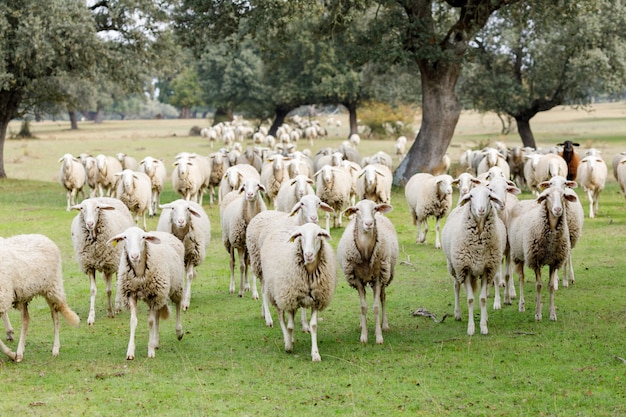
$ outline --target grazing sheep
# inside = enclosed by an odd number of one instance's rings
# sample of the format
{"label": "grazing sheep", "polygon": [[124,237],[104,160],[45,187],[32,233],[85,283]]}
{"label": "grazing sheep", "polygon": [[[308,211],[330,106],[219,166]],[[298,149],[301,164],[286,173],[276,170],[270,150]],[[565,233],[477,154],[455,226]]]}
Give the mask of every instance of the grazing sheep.
{"label": "grazing sheep", "polygon": [[239,164],[234,166],[229,167],[225,170],[224,175],[220,183],[218,191],[218,199],[220,204],[224,197],[224,196],[231,192],[239,190],[244,181],[249,178],[254,179],[260,182],[260,175],[252,166],[245,164]]}
{"label": "grazing sheep", "polygon": [[369,164],[360,171],[357,177],[356,186],[357,196],[359,200],[368,199],[378,203],[390,203],[393,174],[386,166],[378,164]]}
{"label": "grazing sheep", "polygon": [[[324,310],[330,303],[337,283],[336,260],[332,246],[326,241],[332,238],[327,231],[313,223],[308,223],[294,228],[280,227],[269,234],[265,240],[260,252],[264,281],[263,287],[264,297],[276,307],[284,339],[285,352],[292,352],[294,341],[293,331],[295,311],[299,308],[311,308],[310,332],[311,336],[311,355],[313,363],[321,361],[317,343],[317,320],[318,312]],[[284,316],[287,312],[287,324]],[[275,256],[278,252],[282,256]],[[286,258],[291,262],[285,262]]]}
{"label": "grazing sheep", "polygon": [[567,210],[564,201],[575,201],[576,197],[560,187],[548,187],[534,200],[520,201],[513,210],[511,223],[508,232],[510,246],[511,258],[519,278],[519,312],[525,311],[524,288],[524,265],[534,270],[536,279],[536,303],[535,320],[540,321],[542,317],[541,293],[542,285],[541,268],[545,265],[549,265],[550,319],[555,322],[557,318],[554,303],[554,294],[557,280],[556,273],[570,255],[571,245],[567,219]]}
{"label": "grazing sheep", "polygon": [[116,180],[115,174],[122,171],[122,166],[116,157],[110,156],[106,156],[102,154],[96,155],[97,179],[98,197],[111,197],[115,188]]}
{"label": "grazing sheep", "polygon": [[190,303],[192,281],[197,277],[196,267],[202,264],[206,256],[206,250],[211,238],[211,230],[210,221],[205,211],[199,203],[182,199],[178,199],[170,203],[160,206],[162,212],[157,225],[157,231],[161,231],[170,233],[177,237],[183,243],[185,251],[184,256],[184,260],[186,275],[186,282],[182,304],[182,310],[188,310]]}
{"label": "grazing sheep", "polygon": [[179,154],[173,164],[174,168],[171,176],[173,189],[178,194],[184,199],[189,200],[198,201],[198,197],[205,180],[201,168],[194,159],[186,155],[181,155]]}
{"label": "grazing sheep", "polygon": [[135,224],[138,224],[140,215],[143,219],[143,229],[147,230],[146,219],[146,212],[151,208],[152,190],[152,183],[149,176],[142,172],[136,172],[129,169],[126,169],[115,175],[118,177],[115,197],[121,201],[129,208],[130,212],[135,214]]}
{"label": "grazing sheep", "polygon": [[284,182],[281,187],[277,195],[275,210],[286,212],[291,211],[296,203],[305,195],[311,194],[314,195],[315,193],[312,186],[314,183],[312,179],[305,175],[296,175],[294,178]]}
{"label": "grazing sheep", "polygon": [[596,217],[598,213],[598,202],[600,193],[604,189],[606,181],[608,167],[602,158],[595,156],[586,156],[580,160],[577,173],[578,182],[586,193],[589,201],[589,217],[592,218]]}
{"label": "grazing sheep", "polygon": [[480,323],[480,334],[488,334],[488,315],[486,306],[487,290],[501,264],[506,242],[506,230],[504,224],[495,211],[502,208],[504,203],[499,197],[485,186],[480,185],[475,187],[463,196],[459,206],[452,210],[442,231],[443,248],[447,261],[448,270],[454,281],[455,305],[455,320],[461,320],[461,316],[459,295],[461,284],[465,285],[467,295],[468,313],[468,323],[467,334],[471,336],[475,331],[473,311],[474,307],[474,296],[479,279],[481,288],[479,298],[481,314]]}
{"label": "grazing sheep", "polygon": [[126,356],[126,360],[133,360],[135,356],[135,335],[137,324],[137,302],[141,300],[145,301],[149,308],[148,319],[149,331],[148,358],[155,358],[155,351],[159,346],[159,322],[168,318],[170,313],[167,301],[171,300],[176,306],[176,334],[179,341],[183,338],[183,331],[180,318],[181,305],[183,294],[184,254],[184,248],[180,240],[168,233],[162,232],[146,232],[134,226],[114,236],[107,243],[114,246],[120,242],[124,242],[120,257],[118,273],[118,284],[117,288],[125,304],[130,310],[130,337]]}
{"label": "grazing sheep", "polygon": [[[120,251],[107,245],[108,239],[134,225],[134,221],[128,208],[120,200],[106,197],[85,199],[82,203],[71,208],[80,211],[73,220],[71,226],[71,236],[76,258],[80,268],[90,278],[90,309],[88,319],[88,325],[93,325],[95,321],[95,299],[97,291],[96,282],[96,271],[101,271],[106,284],[107,301],[107,310],[109,317],[113,317],[114,312],[111,300],[111,285],[112,275],[117,272],[119,263]],[[119,310],[119,301],[116,299],[116,310]]]}
{"label": "grazing sheep", "polygon": [[578,167],[580,162],[580,156],[575,152],[574,147],[578,147],[579,143],[575,143],[570,140],[567,140],[562,143],[557,144],[557,146],[561,146],[564,148],[557,154],[564,159],[567,165],[567,172],[566,179],[570,181],[576,180],[577,176]]}
{"label": "grazing sheep", "polygon": [[122,169],[129,169],[134,171],[137,170],[138,166],[137,160],[135,158],[128,155],[124,153],[118,153],[116,156],[122,167]]}
{"label": "grazing sheep", "polygon": [[62,261],[60,250],[54,242],[45,236],[38,234],[28,234],[4,238],[0,238],[0,314],[3,318],[7,332],[8,339],[12,340],[13,330],[8,319],[7,313],[12,306],[21,311],[22,325],[17,349],[15,353],[0,340],[0,349],[15,362],[22,362],[24,355],[27,332],[30,319],[28,309],[28,305],[35,296],[39,295],[45,298],[50,308],[54,329],[54,338],[52,352],[53,357],[59,356],[60,345],[58,312],[60,312],[70,325],[77,326],[80,320],[76,313],[68,307],[63,286]]}
{"label": "grazing sheep", "polygon": [[[243,297],[245,291],[251,290],[248,274],[249,259],[246,246],[246,230],[251,219],[257,214],[267,209],[260,192],[265,192],[265,187],[252,177],[244,181],[238,191],[232,191],[225,196],[220,204],[220,219],[222,231],[222,240],[225,247],[230,256],[230,281],[229,292],[234,295],[235,291],[234,269],[235,265],[235,250],[237,250],[240,264],[240,283],[239,296]],[[257,300],[259,296],[256,287],[256,279],[252,283],[252,297]]]}
{"label": "grazing sheep", "polygon": [[416,243],[425,243],[428,230],[428,217],[433,216],[436,218],[436,233],[435,246],[437,249],[441,248],[439,233],[440,229],[440,221],[449,211],[451,207],[452,195],[452,186],[453,178],[449,175],[445,174],[436,176],[426,173],[417,173],[410,178],[405,187],[405,195],[410,211],[414,225],[417,225],[418,233],[417,231]]}
{"label": "grazing sheep", "polygon": [[291,158],[286,158],[279,154],[275,154],[267,159],[267,163],[262,167],[260,176],[262,184],[266,190],[266,194],[268,201],[272,201],[273,207],[276,207],[276,198],[281,186],[284,182],[289,180],[289,175],[285,163]]}
{"label": "grazing sheep", "polygon": [[[333,214],[333,228],[341,227],[342,223],[342,216],[341,211],[349,204],[352,187],[352,177],[343,169],[326,165],[313,175],[316,181],[316,195],[323,201],[335,210]],[[326,230],[330,231],[330,213],[326,213]]]}
{"label": "grazing sheep", "polygon": [[139,162],[139,171],[145,173],[151,179],[151,197],[149,213],[150,216],[155,216],[157,213],[157,209],[160,203],[160,198],[167,175],[166,169],[162,159],[157,159],[150,156],[147,156]]}
{"label": "grazing sheep", "polygon": [[360,298],[360,320],[361,334],[360,341],[367,344],[368,338],[366,317],[367,311],[366,288],[369,284],[373,291],[373,310],[375,318],[375,335],[377,344],[383,344],[382,331],[387,331],[389,326],[386,314],[386,288],[393,280],[399,249],[397,235],[394,227],[390,220],[382,214],[392,211],[392,206],[388,204],[378,204],[368,199],[359,201],[355,206],[348,207],[344,213],[348,216],[353,216],[343,233],[337,248],[337,256],[348,284],[357,290]]}
{"label": "grazing sheep", "polygon": [[[252,268],[254,276],[258,279],[263,289],[263,276],[260,257],[260,249],[265,239],[273,229],[277,227],[296,226],[306,223],[318,223],[318,209],[329,212],[333,212],[333,209],[313,194],[307,194],[302,197],[292,208],[291,212],[285,212],[274,210],[266,210],[259,213],[252,218],[246,230],[246,245],[250,260],[250,264]],[[266,299],[263,297],[262,316],[265,318],[267,326],[272,327],[273,323],[269,309],[269,305]],[[302,311],[302,323],[303,331],[308,332],[308,323],[306,319],[306,310]]]}
{"label": "grazing sheep", "polygon": [[76,197],[78,192],[82,192],[86,181],[86,173],[85,168],[82,164],[79,159],[74,157],[70,154],[65,154],[58,160],[62,164],[59,173],[59,183],[64,187],[67,192],[67,205],[66,210],[70,211],[72,205],[76,203]]}

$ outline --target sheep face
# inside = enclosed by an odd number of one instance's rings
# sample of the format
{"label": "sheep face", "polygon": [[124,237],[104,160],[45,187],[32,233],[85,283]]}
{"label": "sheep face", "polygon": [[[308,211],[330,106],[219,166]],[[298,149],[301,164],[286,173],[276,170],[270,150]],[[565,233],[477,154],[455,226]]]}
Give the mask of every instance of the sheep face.
{"label": "sheep face", "polygon": [[571,202],[575,202],[577,198],[571,193],[566,193],[564,189],[556,187],[554,188],[548,188],[539,195],[536,200],[539,204],[545,201],[546,207],[552,218],[558,218],[564,213],[563,202],[564,199]]}
{"label": "sheep face", "polygon": [[375,229],[376,225],[375,213],[386,213],[392,211],[392,206],[388,204],[377,204],[369,199],[365,199],[360,201],[354,206],[347,208],[344,213],[349,217],[353,215],[357,216],[356,220],[358,228],[370,234]]}
{"label": "sheep face", "polygon": [[568,180],[562,176],[553,176],[549,181],[545,181],[539,184],[539,188],[543,190],[550,187],[559,187],[564,189],[567,188],[575,188],[579,185],[574,181]]}
{"label": "sheep face", "polygon": [[474,177],[468,173],[463,173],[451,183],[453,186],[457,186],[459,188],[459,192],[461,197],[468,193],[475,185],[481,185],[481,181]]}
{"label": "sheep face", "polygon": [[306,266],[315,264],[319,253],[323,243],[323,239],[330,240],[331,238],[330,234],[324,229],[313,223],[306,223],[298,228],[290,237],[288,241],[293,242],[299,238],[299,244],[301,248],[304,264]]}
{"label": "sheep face", "polygon": [[318,224],[318,209],[328,212],[334,212],[334,209],[322,201],[315,195],[304,195],[294,206],[289,216],[294,216],[299,212],[301,217],[304,221],[304,223],[311,223]]}
{"label": "sheep face", "polygon": [[246,179],[239,189],[239,193],[243,193],[246,200],[250,202],[256,201],[259,196],[259,192],[265,192],[266,190],[264,186],[254,179]]}
{"label": "sheep face", "polygon": [[436,184],[438,191],[440,195],[451,195],[453,190],[452,187],[453,178],[449,175],[440,175],[436,177],[435,185]]}
{"label": "sheep face", "polygon": [[463,206],[468,203],[470,204],[470,209],[473,216],[477,219],[483,219],[487,217],[491,211],[493,203],[499,211],[504,208],[504,203],[498,196],[485,186],[480,185],[471,190],[460,200],[459,205]]}
{"label": "sheep face", "polygon": [[182,230],[187,228],[191,221],[191,216],[200,217],[202,216],[195,208],[191,206],[187,200],[181,200],[176,201],[176,204],[172,203],[160,206],[160,208],[165,209],[171,209],[170,217],[172,226],[177,229]]}
{"label": "sheep face", "polygon": [[145,232],[141,229],[133,226],[129,228],[125,231],[111,238],[107,243],[114,246],[123,241],[125,245],[124,251],[130,266],[131,264],[136,271],[139,267],[144,266],[146,258],[145,253],[145,245],[147,241],[153,244],[160,244],[161,240],[154,235]]}
{"label": "sheep face", "polygon": [[115,210],[115,207],[104,203],[98,203],[92,199],[85,199],[81,204],[73,206],[72,209],[80,211],[83,220],[86,228],[89,232],[93,232],[95,229],[99,219],[100,213],[103,210]]}
{"label": "sheep face", "polygon": [[173,164],[174,166],[178,168],[178,175],[180,178],[184,178],[188,177],[189,173],[188,167],[194,164],[189,160],[190,159],[183,157],[179,157]]}

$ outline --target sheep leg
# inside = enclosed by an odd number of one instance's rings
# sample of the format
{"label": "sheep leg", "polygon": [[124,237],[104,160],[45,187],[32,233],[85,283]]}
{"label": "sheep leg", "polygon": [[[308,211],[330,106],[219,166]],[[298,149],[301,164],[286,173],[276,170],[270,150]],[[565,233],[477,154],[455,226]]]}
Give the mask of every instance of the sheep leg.
{"label": "sheep leg", "polygon": [[474,295],[472,283],[472,277],[467,276],[464,282],[467,295],[468,315],[468,326],[467,333],[470,337],[474,334],[475,330],[474,316],[473,312],[474,308]]}
{"label": "sheep leg", "polygon": [[234,295],[235,291],[235,285],[234,272],[235,260],[235,256],[234,252],[235,248],[231,246],[229,250],[230,256],[230,282],[229,293]]}
{"label": "sheep leg", "polygon": [[505,275],[505,283],[504,296],[505,300],[504,302],[507,306],[512,304],[511,300],[516,298],[516,293],[514,280],[512,279],[511,270],[511,262],[510,255],[508,247],[505,256],[505,267],[504,271]]}
{"label": "sheep leg", "polygon": [[494,289],[494,296],[493,309],[496,310],[502,309],[501,308],[500,286],[504,286],[504,280],[502,274],[502,264],[500,264],[499,271],[495,276],[493,281]]}
{"label": "sheep leg", "polygon": [[454,278],[454,286],[455,306],[455,310],[454,308],[455,315],[455,319],[456,321],[460,321],[462,319],[461,315],[460,304],[460,289],[461,283],[458,279]]}
{"label": "sheep leg", "polygon": [[594,218],[595,217],[594,204],[594,200],[593,191],[590,189],[587,190],[587,195],[589,202],[589,216],[590,218]]}
{"label": "sheep leg", "polygon": [[25,350],[25,342],[29,325],[30,319],[28,309],[28,304],[24,303],[22,306],[22,326],[19,340],[17,349],[14,358],[11,358],[16,362],[22,362]]}
{"label": "sheep leg", "polygon": [[182,309],[186,311],[190,307],[191,288],[192,282],[196,276],[196,271],[192,263],[188,263],[186,267],[186,281],[183,299],[182,304]]}
{"label": "sheep leg", "polygon": [[326,230],[329,234],[330,232],[330,213],[326,212],[325,216],[326,218]]}
{"label": "sheep leg", "polygon": [[107,302],[107,309],[108,317],[112,318],[114,317],[113,306],[111,298],[112,294],[112,274],[110,273],[103,273],[105,281],[106,286]]}
{"label": "sheep leg", "polygon": [[361,282],[357,281],[356,285],[360,300],[360,311],[361,313],[360,318],[361,334],[360,339],[361,343],[367,343],[368,339],[367,324],[366,316],[367,314],[366,291],[364,286]]}
{"label": "sheep leg", "polygon": [[569,283],[574,283],[575,281],[573,265],[571,253],[567,256],[566,265],[564,269],[564,276],[563,285],[564,287],[568,287]]}
{"label": "sheep leg", "polygon": [[158,318],[159,312],[153,307],[149,308],[148,317],[149,338],[148,345],[148,358],[155,358],[155,351],[158,347]]}
{"label": "sheep leg", "polygon": [[245,252],[245,278],[248,287],[252,286],[252,297],[255,301],[259,299],[259,293],[257,289],[256,277],[252,274],[252,278],[250,279],[249,269],[250,265],[250,256],[246,247]]}
{"label": "sheep leg", "polygon": [[54,305],[50,302],[48,302],[50,309],[52,319],[53,323],[54,334],[53,345],[52,353],[53,357],[58,357],[60,348],[59,327],[59,319],[58,312]]}
{"label": "sheep leg", "polygon": [[382,330],[384,331],[388,331],[389,329],[389,325],[386,313],[386,291],[385,286],[381,286],[380,299],[381,303],[382,323]]}
{"label": "sheep leg", "polygon": [[262,315],[265,319],[266,325],[268,327],[273,327],[273,322],[269,306],[270,305],[269,301],[269,297],[268,290],[263,282],[261,282],[262,294]]}
{"label": "sheep leg", "polygon": [[542,321],[542,309],[541,298],[542,282],[541,271],[540,267],[535,269],[536,283],[536,304],[535,321]]}
{"label": "sheep leg", "polygon": [[550,273],[549,296],[549,312],[551,321],[557,321],[556,311],[554,301],[555,286],[554,283],[558,282],[558,277],[556,277],[556,273],[557,269],[550,266]]}
{"label": "sheep leg", "polygon": [[523,271],[524,266],[523,263],[517,263],[515,264],[519,279],[519,290],[520,294],[518,306],[518,311],[520,312],[524,312],[525,310],[524,287],[524,269]]}
{"label": "sheep leg", "polygon": [[3,313],[2,316],[6,333],[6,340],[9,341],[13,341],[14,330],[10,322],[8,315],[8,313]]}
{"label": "sheep leg", "polygon": [[[114,307],[115,307],[114,314],[118,314],[121,312],[122,302],[122,294],[118,287],[116,285],[116,294],[115,298]],[[116,276],[116,283],[119,284],[119,282],[117,279],[117,274]],[[112,279],[112,273],[111,275],[111,281]]]}
{"label": "sheep leg", "polygon": [[90,280],[90,308],[88,318],[88,325],[91,326],[95,323],[95,302],[97,291],[95,272],[95,269],[88,272]]}
{"label": "sheep leg", "polygon": [[[481,279],[481,286],[480,297],[479,299],[481,312],[480,323],[480,332],[484,335],[488,334],[488,313],[486,305],[487,305],[487,296],[488,280],[486,276]],[[496,287],[496,294],[499,294],[499,289]]]}
{"label": "sheep leg", "polygon": [[128,301],[129,305],[130,313],[130,335],[129,342],[127,350],[127,360],[134,360],[135,356],[135,335],[137,324],[137,300],[133,297],[129,297]]}
{"label": "sheep leg", "polygon": [[247,279],[247,275],[246,254],[245,248],[237,248],[240,266],[240,288],[238,293],[239,297],[243,297],[245,291],[250,291],[250,285]]}
{"label": "sheep leg", "polygon": [[376,344],[383,344],[383,338],[381,324],[380,304],[381,294],[381,288],[382,284],[378,280],[373,289],[373,311],[375,319],[375,328]]}
{"label": "sheep leg", "polygon": [[426,219],[422,222],[423,228],[423,233],[421,236],[420,242],[422,243],[426,243],[426,237],[429,230],[428,223],[428,219]]}
{"label": "sheep leg", "polygon": [[435,248],[437,249],[441,249],[440,234],[440,219],[438,216],[436,219],[436,231]]}
{"label": "sheep leg", "polygon": [[317,309],[312,308],[311,321],[310,320],[311,338],[311,354],[313,362],[321,362],[321,357],[319,353],[317,342]]}
{"label": "sheep leg", "polygon": [[5,345],[3,341],[0,338],[0,350],[5,354],[12,360],[15,361],[16,359],[16,355],[9,347]]}
{"label": "sheep leg", "polygon": [[309,333],[310,331],[309,323],[307,319],[307,311],[305,307],[301,308],[301,321],[302,331],[305,333]]}
{"label": "sheep leg", "polygon": [[290,354],[293,350],[293,312],[287,312],[289,317],[288,319],[291,323],[291,332],[288,326],[285,322],[284,316],[285,312],[284,310],[279,310],[278,313],[280,323],[284,338],[285,351]]}

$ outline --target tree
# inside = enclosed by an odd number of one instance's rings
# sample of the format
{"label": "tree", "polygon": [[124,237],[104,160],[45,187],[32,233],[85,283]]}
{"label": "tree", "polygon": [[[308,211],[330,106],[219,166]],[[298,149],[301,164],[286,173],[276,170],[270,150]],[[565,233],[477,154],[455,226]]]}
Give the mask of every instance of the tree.
{"label": "tree", "polygon": [[4,166],[4,146],[8,125],[10,121],[21,116],[34,107],[41,98],[40,92],[46,90],[51,98],[53,91],[47,88],[59,84],[52,81],[58,77],[79,76],[92,73],[98,61],[97,52],[102,46],[101,42],[96,36],[92,19],[82,0],[52,0],[44,2],[36,0],[14,0],[0,4],[0,31],[3,35],[0,40],[0,178],[7,178]]}
{"label": "tree", "polygon": [[531,7],[525,4],[519,4],[496,13],[496,18],[481,31],[473,44],[461,91],[471,105],[482,112],[490,111],[507,115],[516,121],[518,132],[524,145],[535,148],[536,144],[530,125],[531,119],[540,112],[549,110],[560,105],[588,105],[595,95],[623,90],[623,81],[626,77],[626,35],[624,31],[626,15],[626,6],[620,2],[588,0],[564,5],[558,9],[545,7]]}

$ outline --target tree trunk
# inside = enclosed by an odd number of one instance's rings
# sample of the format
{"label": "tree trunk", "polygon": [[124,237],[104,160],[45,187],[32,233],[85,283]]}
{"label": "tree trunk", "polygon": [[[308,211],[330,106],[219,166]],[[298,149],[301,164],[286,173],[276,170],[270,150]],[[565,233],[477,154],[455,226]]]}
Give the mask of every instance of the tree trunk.
{"label": "tree trunk", "polygon": [[94,120],[95,123],[98,124],[102,123],[104,119],[104,109],[100,106],[102,105],[98,105]]}
{"label": "tree trunk", "polygon": [[357,104],[355,103],[342,103],[347,109],[349,113],[349,128],[350,126],[348,138],[349,137],[353,134],[358,134],[357,108]]}
{"label": "tree trunk", "polygon": [[515,116],[517,127],[518,132],[521,138],[522,142],[525,147],[531,147],[536,149],[536,144],[535,139],[530,126],[530,118],[525,117],[521,116]]}
{"label": "tree trunk", "polygon": [[8,125],[11,120],[17,117],[17,113],[22,99],[22,93],[14,91],[0,90],[0,178],[6,178],[7,176],[4,164],[4,147],[6,139],[6,135],[8,130]]}
{"label": "tree trunk", "polygon": [[422,123],[416,139],[403,160],[394,173],[394,185],[404,185],[416,173],[423,172],[430,173],[440,163],[448,148],[461,112],[461,106],[454,90],[460,71],[460,63],[445,63],[439,62],[435,64],[420,62],[422,89]]}
{"label": "tree trunk", "polygon": [[215,112],[213,120],[213,125],[215,125],[221,122],[225,122],[227,121],[229,122],[233,120],[233,111],[234,110],[221,107],[218,107]]}
{"label": "tree trunk", "polygon": [[77,114],[75,110],[68,110],[69,120],[70,120],[71,130],[78,130],[77,118]]}
{"label": "tree trunk", "polygon": [[291,108],[287,108],[279,107],[275,109],[275,117],[271,126],[268,132],[269,135],[276,136],[277,129],[283,124],[286,117],[291,110],[294,110]]}

